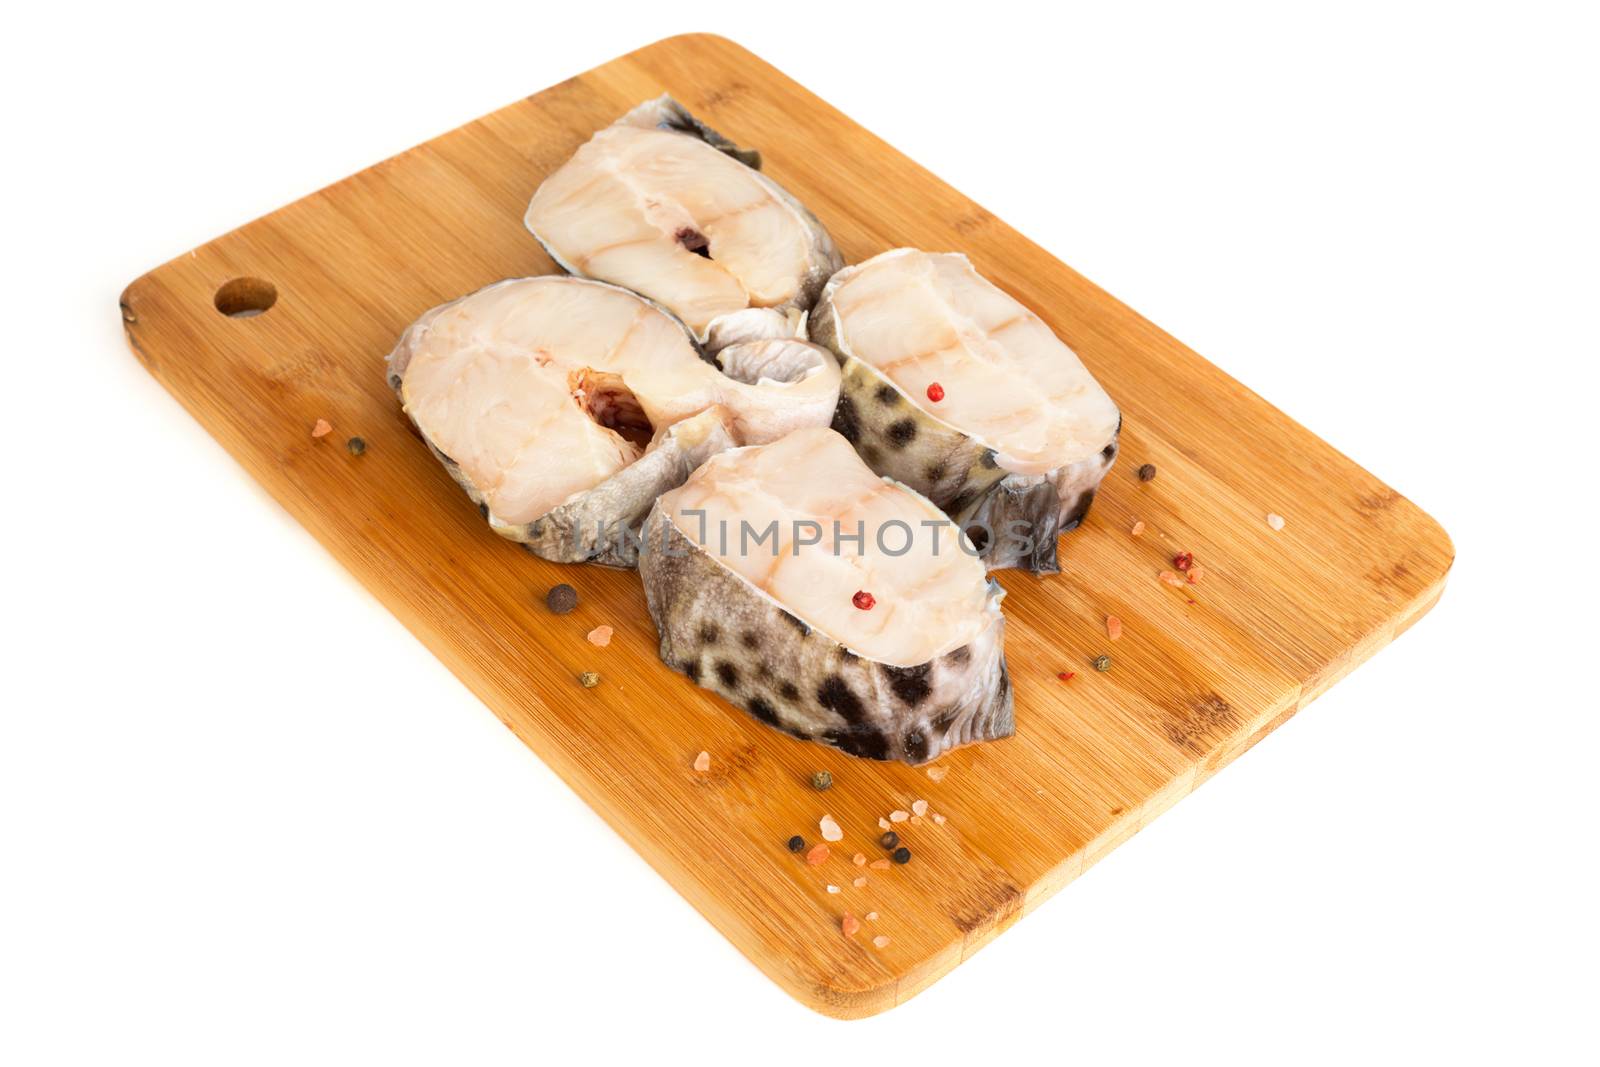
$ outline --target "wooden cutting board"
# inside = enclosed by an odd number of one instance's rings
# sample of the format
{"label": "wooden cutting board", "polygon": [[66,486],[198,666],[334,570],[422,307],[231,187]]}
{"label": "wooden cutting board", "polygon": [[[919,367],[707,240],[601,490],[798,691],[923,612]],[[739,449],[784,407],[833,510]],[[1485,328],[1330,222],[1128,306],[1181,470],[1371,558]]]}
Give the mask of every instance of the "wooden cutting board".
{"label": "wooden cutting board", "polygon": [[[137,279],[121,298],[128,341],[140,360],[258,480],[676,888],[763,971],[806,1005],[840,1018],[875,1014],[913,996],[1036,906],[1407,628],[1439,599],[1454,550],[1442,529],[1408,500],[928,172],[738,45],[712,35],[669,38],[527,98],[251,223]],[[765,170],[822,218],[850,263],[897,245],[968,252],[982,273],[1038,312],[1081,356],[1125,412],[1121,454],[1085,526],[1064,541],[1065,574],[1044,578],[1006,572],[1007,649],[1016,695],[1017,736],[939,759],[946,776],[855,759],[772,731],[662,666],[636,574],[542,562],[495,536],[400,416],[381,362],[402,329],[425,309],[498,279],[556,270],[520,222],[534,188],[600,126],[665,90],[736,142],[762,150]],[[880,858],[878,819],[921,798],[947,820],[899,824],[914,860],[886,871],[852,865],[853,853]],[[825,812],[846,830],[827,864],[810,867],[783,845],[795,833],[815,842]],[[1175,589],[1157,578],[1180,550],[1203,563],[1203,581]],[[582,606],[564,618],[546,612],[542,594],[562,580],[579,588]],[[850,939],[839,929],[843,913],[878,915]],[[814,770],[831,770],[834,788],[818,794],[806,782]],[[600,623],[617,630],[604,650],[584,639]],[[1126,624],[1119,642],[1106,639],[1108,614]],[[593,690],[576,681],[588,669],[604,676]],[[1104,674],[1089,665],[1102,652],[1115,661]],[[691,766],[702,749],[712,756],[707,774]],[[1134,472],[1146,462],[1160,471],[1146,484]],[[334,426],[321,440],[310,434],[319,417]],[[345,448],[352,434],[367,442],[363,456]]]}

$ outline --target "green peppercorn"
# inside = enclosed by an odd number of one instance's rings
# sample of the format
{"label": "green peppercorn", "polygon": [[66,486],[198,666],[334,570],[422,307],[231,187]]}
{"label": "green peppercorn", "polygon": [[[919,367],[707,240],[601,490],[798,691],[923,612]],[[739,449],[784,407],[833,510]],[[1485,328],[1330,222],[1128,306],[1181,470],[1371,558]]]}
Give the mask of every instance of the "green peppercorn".
{"label": "green peppercorn", "polygon": [[831,773],[825,770],[821,770],[812,774],[810,778],[810,783],[813,789],[820,791],[828,790],[834,782]]}
{"label": "green peppercorn", "polygon": [[599,684],[600,676],[597,672],[591,671],[585,671],[579,677],[580,683],[586,688],[593,688]]}
{"label": "green peppercorn", "polygon": [[896,848],[891,855],[892,860],[897,864],[905,864],[909,862],[912,854],[908,848],[904,847]]}
{"label": "green peppercorn", "polygon": [[880,843],[883,848],[888,849],[894,849],[899,843],[899,838],[897,833],[891,830],[884,833],[880,836]]}
{"label": "green peppercorn", "polygon": [[805,842],[802,836],[798,835],[793,835],[787,842],[787,849],[793,853],[800,853],[805,847]]}
{"label": "green peppercorn", "polygon": [[1142,482],[1150,482],[1156,477],[1157,469],[1153,464],[1146,463],[1137,468],[1137,477]]}
{"label": "green peppercorn", "polygon": [[360,456],[366,451],[366,443],[360,436],[350,437],[347,443],[347,448],[350,454],[354,456]]}
{"label": "green peppercorn", "polygon": [[548,591],[546,598],[546,605],[551,612],[558,615],[563,615],[569,613],[577,606],[578,598],[576,591],[572,586],[563,583],[555,586]]}
{"label": "green peppercorn", "polygon": [[1093,665],[1094,669],[1101,672],[1110,671],[1112,664],[1111,658],[1107,655],[1102,654],[1096,657],[1093,661]]}

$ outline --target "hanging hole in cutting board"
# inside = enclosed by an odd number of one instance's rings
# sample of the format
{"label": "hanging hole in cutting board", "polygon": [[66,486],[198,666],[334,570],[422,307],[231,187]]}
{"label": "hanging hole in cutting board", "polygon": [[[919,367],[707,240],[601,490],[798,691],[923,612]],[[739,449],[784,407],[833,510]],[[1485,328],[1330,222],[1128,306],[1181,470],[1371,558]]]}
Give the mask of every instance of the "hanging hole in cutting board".
{"label": "hanging hole in cutting board", "polygon": [[250,277],[239,277],[225,283],[215,292],[214,303],[219,312],[233,318],[246,318],[261,314],[273,306],[277,298],[276,288],[269,282],[262,279]]}

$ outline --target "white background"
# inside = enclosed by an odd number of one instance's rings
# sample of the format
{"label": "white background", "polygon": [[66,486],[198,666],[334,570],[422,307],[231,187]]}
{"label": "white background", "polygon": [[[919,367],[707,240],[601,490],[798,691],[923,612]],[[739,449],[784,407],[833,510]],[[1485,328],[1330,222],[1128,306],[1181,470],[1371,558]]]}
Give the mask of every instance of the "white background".
{"label": "white background", "polygon": [[[1444,6],[1076,7],[777,4],[746,3],[683,9],[606,4],[339,8],[326,2],[9,12],[3,78],[6,515],[0,739],[0,1063],[526,1063],[624,1055],[660,1060],[909,1063],[983,1057],[1097,1063],[1387,1061],[1596,1062],[1596,542],[1597,36],[1570,8]],[[1413,631],[935,987],[886,1016],[846,1025],[808,1013],[758,973],[529,753],[189,419],[124,350],[115,298],[135,275],[296,197],[632,48],[686,29],[717,30],[753,49],[1193,346],[1434,514],[1455,537],[1459,558],[1443,603]]]}

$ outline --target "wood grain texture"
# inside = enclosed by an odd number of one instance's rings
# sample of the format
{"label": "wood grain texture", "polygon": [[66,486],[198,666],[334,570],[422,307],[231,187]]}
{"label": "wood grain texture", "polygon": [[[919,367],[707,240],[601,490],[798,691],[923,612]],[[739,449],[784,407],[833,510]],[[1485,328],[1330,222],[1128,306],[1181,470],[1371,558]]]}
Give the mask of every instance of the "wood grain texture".
{"label": "wood grain texture", "polygon": [[[914,995],[1045,899],[1404,630],[1439,599],[1454,550],[1444,532],[1413,504],[1192,352],[770,66],[723,38],[696,35],[667,39],[521,101],[262,218],[136,280],[122,297],[126,333],[137,356],[214,437],[680,892],[762,970],[809,1007],[843,1018],[877,1013]],[[425,309],[501,278],[556,270],[520,222],[534,187],[598,127],[665,90],[726,135],[763,151],[765,169],[820,216],[851,263],[896,245],[968,252],[982,273],[1039,313],[1076,350],[1125,411],[1122,452],[1085,527],[1065,541],[1063,575],[1004,574],[1018,736],[941,758],[948,775],[937,784],[921,769],[864,762],[771,731],[661,665],[636,574],[547,564],[493,535],[399,414],[381,363],[402,329]],[[908,866],[862,872],[848,859],[856,850],[877,858],[878,817],[921,797],[949,821],[899,827],[917,856]],[[213,306],[218,288],[239,277],[269,280],[278,300],[264,315],[230,319]],[[847,831],[827,866],[810,868],[783,848],[791,833],[814,840],[824,811]],[[1157,580],[1176,550],[1192,551],[1207,570],[1201,584],[1177,590]],[[559,580],[579,587],[583,604],[570,617],[548,615],[541,594]],[[837,927],[844,911],[881,916],[850,940]],[[584,635],[601,622],[617,628],[610,648],[595,649]],[[830,769],[838,785],[821,795],[805,784],[813,769]],[[1119,615],[1127,631],[1113,646],[1104,635],[1104,617]],[[592,691],[574,679],[591,668],[605,677]],[[1107,674],[1087,667],[1103,651],[1116,660]],[[360,458],[342,447],[351,434],[369,444]],[[709,774],[691,769],[701,749],[714,758]],[[1146,461],[1161,471],[1149,484],[1133,474]],[[336,429],[318,441],[309,432],[319,417]],[[1275,534],[1263,519],[1271,510],[1289,521]]]}

